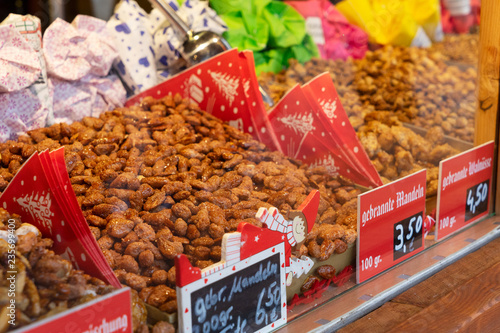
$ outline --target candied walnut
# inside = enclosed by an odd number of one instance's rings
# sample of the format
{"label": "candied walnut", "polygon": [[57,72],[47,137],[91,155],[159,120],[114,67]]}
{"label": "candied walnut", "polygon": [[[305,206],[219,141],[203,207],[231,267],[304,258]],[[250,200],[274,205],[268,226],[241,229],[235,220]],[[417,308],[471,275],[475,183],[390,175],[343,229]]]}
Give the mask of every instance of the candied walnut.
{"label": "candied walnut", "polygon": [[346,229],[345,232],[344,236],[342,239],[345,243],[349,244],[353,244],[356,241],[357,237],[357,232],[353,229]]}
{"label": "candied walnut", "polygon": [[323,265],[319,267],[318,267],[316,271],[319,276],[324,279],[330,279],[334,277],[335,277],[336,272],[335,268],[331,265]]}
{"label": "candied walnut", "polygon": [[335,248],[335,252],[338,254],[340,254],[346,251],[348,246],[347,245],[345,242],[340,239],[336,239],[334,242]]}
{"label": "candied walnut", "polygon": [[69,261],[60,259],[60,257],[56,255],[52,254],[47,254],[40,258],[36,263],[34,270],[38,273],[34,275],[35,282],[40,285],[48,287],[52,286],[58,283],[63,282],[69,275],[72,270],[72,265]]}
{"label": "candied walnut", "polygon": [[315,241],[310,241],[308,244],[308,254],[315,258],[320,258],[321,256],[321,246]]}
{"label": "candied walnut", "polygon": [[336,239],[341,238],[344,236],[345,230],[340,226],[336,224],[333,225],[329,224],[323,224],[319,226],[318,240],[319,239],[324,240],[328,240],[332,241]]}
{"label": "candied walnut", "polygon": [[16,249],[22,254],[25,255],[29,253],[33,248],[37,242],[37,235],[33,232],[29,232],[21,236],[20,234],[18,237],[17,245]]}
{"label": "candied walnut", "polygon": [[404,150],[399,150],[395,155],[395,164],[398,171],[400,173],[403,171],[407,171],[412,169],[413,167],[414,161],[413,157],[409,152]]}
{"label": "candied walnut", "polygon": [[335,223],[337,216],[337,214],[333,207],[329,207],[321,216],[319,221],[321,225],[322,224],[331,224]]}
{"label": "candied walnut", "polygon": [[313,286],[320,281],[318,277],[311,275],[306,279],[301,287],[301,292],[303,293],[311,289],[312,289]]}
{"label": "candied walnut", "polygon": [[393,147],[395,143],[395,139],[393,134],[389,131],[384,131],[378,135],[378,142],[382,149],[387,152],[390,151]]}
{"label": "candied walnut", "polygon": [[327,260],[333,253],[335,251],[336,247],[335,248],[336,244],[331,240],[327,239],[322,242],[320,250],[321,254],[319,258],[317,258],[321,261]]}

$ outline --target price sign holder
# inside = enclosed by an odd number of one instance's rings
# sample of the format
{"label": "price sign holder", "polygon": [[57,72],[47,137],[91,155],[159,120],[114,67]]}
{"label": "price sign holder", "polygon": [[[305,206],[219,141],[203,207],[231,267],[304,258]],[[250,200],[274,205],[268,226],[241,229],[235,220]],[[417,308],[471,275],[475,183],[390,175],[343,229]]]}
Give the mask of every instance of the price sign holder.
{"label": "price sign holder", "polygon": [[439,184],[437,198],[436,223],[435,240],[440,240],[479,220],[488,214],[490,205],[494,151],[494,142],[491,141],[484,144],[447,159],[440,162],[439,171]]}
{"label": "price sign holder", "polygon": [[[238,227],[239,232],[224,235],[222,243],[222,261],[202,270],[191,265],[185,255],[176,256],[177,295],[179,319],[179,327],[182,332],[200,333],[205,332],[270,332],[285,324],[287,320],[285,257],[284,236],[266,228],[259,228],[249,224],[243,224]],[[244,254],[250,252],[254,253],[248,257]]]}
{"label": "price sign holder", "polygon": [[425,209],[426,187],[426,170],[422,170],[416,173],[362,194],[358,196],[358,211],[357,228],[358,232],[356,273],[357,283],[363,282],[405,260],[424,249],[423,222]]}

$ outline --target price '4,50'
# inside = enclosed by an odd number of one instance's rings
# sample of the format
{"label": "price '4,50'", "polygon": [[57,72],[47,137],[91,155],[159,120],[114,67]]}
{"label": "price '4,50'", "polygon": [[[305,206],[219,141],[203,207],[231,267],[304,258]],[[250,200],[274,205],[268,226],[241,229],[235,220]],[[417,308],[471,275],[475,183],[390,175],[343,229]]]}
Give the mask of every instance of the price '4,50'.
{"label": "price '4,50'", "polygon": [[468,189],[467,200],[467,205],[469,209],[468,210],[473,214],[477,213],[476,212],[476,208],[483,202],[488,198],[488,183],[484,182],[486,183],[482,183],[478,184],[475,193],[475,197],[473,193],[473,188]]}

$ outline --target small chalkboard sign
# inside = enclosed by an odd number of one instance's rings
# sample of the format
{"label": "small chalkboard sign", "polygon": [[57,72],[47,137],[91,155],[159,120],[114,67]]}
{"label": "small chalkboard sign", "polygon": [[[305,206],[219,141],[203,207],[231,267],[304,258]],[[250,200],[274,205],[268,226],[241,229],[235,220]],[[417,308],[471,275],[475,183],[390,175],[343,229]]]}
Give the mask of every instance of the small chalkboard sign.
{"label": "small chalkboard sign", "polygon": [[[176,260],[176,265],[186,278],[177,288],[177,293],[180,331],[198,333],[218,333],[269,332],[285,324],[287,319],[286,293],[285,252],[284,242],[280,237],[276,237],[274,232],[249,225],[242,233],[234,233],[225,235],[223,241],[223,261],[217,264],[202,270],[192,267],[184,258],[180,257]],[[245,258],[240,255],[241,248],[248,246],[261,251]],[[261,246],[266,247],[263,251]],[[250,229],[248,233],[244,232]]]}

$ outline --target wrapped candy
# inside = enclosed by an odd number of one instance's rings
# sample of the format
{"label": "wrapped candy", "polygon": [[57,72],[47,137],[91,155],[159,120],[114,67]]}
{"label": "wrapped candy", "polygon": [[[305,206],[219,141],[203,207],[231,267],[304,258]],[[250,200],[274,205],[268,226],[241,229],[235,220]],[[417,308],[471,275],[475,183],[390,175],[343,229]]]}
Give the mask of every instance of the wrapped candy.
{"label": "wrapped candy", "polygon": [[0,141],[13,139],[19,134],[35,128],[42,127],[53,118],[51,89],[47,81],[47,75],[41,45],[41,27],[39,18],[30,15],[24,16],[11,14],[0,24]]}
{"label": "wrapped candy", "polygon": [[[183,40],[170,25],[166,17],[159,10],[153,9],[149,15],[133,0],[123,0],[116,6],[114,14],[107,24],[108,30],[112,35],[121,57],[115,61],[114,66],[120,76],[127,86],[129,93],[136,94],[166,80],[170,75],[170,66],[176,65],[180,55],[178,50],[182,47]],[[194,32],[210,30],[221,35],[226,29],[225,23],[219,18],[214,10],[209,7],[207,2],[196,0],[187,0],[180,7],[176,0],[168,3]]]}
{"label": "wrapped candy", "polygon": [[116,6],[114,14],[107,23],[107,28],[113,39],[118,52],[122,56],[116,59],[113,65],[131,93],[134,94],[147,89],[157,84],[156,75],[156,68],[154,56],[152,49],[152,37],[149,31],[150,23],[148,19],[148,15],[134,0],[123,0]]}
{"label": "wrapped candy", "polygon": [[306,28],[318,46],[321,57],[327,59],[346,59],[350,57],[357,59],[363,58],[368,48],[368,34],[358,27],[349,23],[345,17],[327,0],[310,0],[308,1],[287,1],[286,3],[296,9],[306,20]]}
{"label": "wrapped candy", "polygon": [[[157,9],[153,9],[148,17],[152,23],[151,33],[153,36],[153,41],[152,50],[154,54],[158,73],[157,77],[159,83],[165,80],[169,75],[169,66],[173,64],[179,59],[180,55],[178,50],[182,47],[183,40],[176,32],[162,13]],[[221,18],[217,16],[216,12],[208,6],[207,2],[196,0],[186,0],[180,7],[173,1],[169,2],[170,5],[190,28],[193,32],[207,31],[211,31],[217,34],[222,34],[227,28]]]}
{"label": "wrapped candy", "polygon": [[77,16],[71,24],[57,18],[47,29],[43,37],[44,45],[44,55],[46,60],[49,79],[53,87],[54,121],[70,123],[86,116],[98,116],[101,112],[118,107],[123,106],[126,98],[126,92],[116,75],[107,76],[115,59],[118,55],[111,38],[106,28],[106,21],[87,16]]}
{"label": "wrapped candy", "polygon": [[255,62],[257,73],[270,71],[277,72],[288,66],[288,59],[292,58],[297,59],[302,63],[314,57],[319,56],[318,49],[311,37],[306,32],[304,18],[292,7],[279,1],[261,0],[244,1],[240,0],[235,1],[223,0],[210,0],[210,4],[227,24],[228,29],[223,35],[232,47],[240,49],[248,49],[254,51]]}

